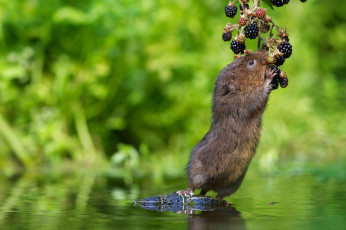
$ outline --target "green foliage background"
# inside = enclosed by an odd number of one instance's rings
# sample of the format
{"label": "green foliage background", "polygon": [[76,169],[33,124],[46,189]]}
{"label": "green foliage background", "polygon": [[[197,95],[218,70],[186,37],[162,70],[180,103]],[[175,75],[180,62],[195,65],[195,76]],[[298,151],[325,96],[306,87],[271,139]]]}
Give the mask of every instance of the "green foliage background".
{"label": "green foliage background", "polygon": [[[184,175],[184,168],[192,148],[209,129],[211,114],[211,99],[215,78],[221,69],[234,59],[228,44],[221,40],[222,29],[229,20],[224,16],[224,7],[227,1],[169,0],[138,1],[132,0],[77,1],[67,0],[25,0],[21,1],[0,1],[0,168],[2,174],[11,175],[19,169],[30,169],[45,166],[50,168],[89,167],[108,168],[110,174],[125,178],[126,183],[131,183],[134,176],[172,177]],[[255,160],[254,165],[263,172],[276,172],[281,161],[295,169],[313,165],[320,167],[332,167],[336,169],[335,175],[345,177],[341,172],[345,167],[346,145],[346,64],[346,1],[309,0],[305,4],[293,0],[286,6],[267,11],[278,25],[287,28],[293,48],[293,54],[283,67],[289,78],[289,87],[273,91],[263,119],[264,125],[261,141]],[[255,49],[255,42],[246,45]]]}

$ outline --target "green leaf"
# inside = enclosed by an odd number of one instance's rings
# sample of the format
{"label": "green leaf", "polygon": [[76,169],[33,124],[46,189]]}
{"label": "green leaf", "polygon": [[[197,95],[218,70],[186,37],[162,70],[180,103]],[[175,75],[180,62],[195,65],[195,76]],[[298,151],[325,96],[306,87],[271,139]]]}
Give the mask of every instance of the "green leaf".
{"label": "green leaf", "polygon": [[263,0],[263,5],[264,5],[272,9],[273,11],[274,9],[270,0]]}
{"label": "green leaf", "polygon": [[62,7],[55,12],[53,18],[55,22],[60,23],[80,24],[86,24],[90,23],[91,20],[90,19],[86,13],[76,8],[72,7]]}

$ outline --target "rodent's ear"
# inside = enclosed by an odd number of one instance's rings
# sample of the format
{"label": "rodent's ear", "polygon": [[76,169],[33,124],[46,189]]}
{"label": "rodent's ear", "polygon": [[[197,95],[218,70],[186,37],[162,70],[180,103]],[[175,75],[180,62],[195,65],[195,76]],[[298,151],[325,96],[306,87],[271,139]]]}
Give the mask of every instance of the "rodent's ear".
{"label": "rodent's ear", "polygon": [[256,60],[249,60],[246,67],[247,67],[248,70],[255,70],[257,65],[258,64]]}

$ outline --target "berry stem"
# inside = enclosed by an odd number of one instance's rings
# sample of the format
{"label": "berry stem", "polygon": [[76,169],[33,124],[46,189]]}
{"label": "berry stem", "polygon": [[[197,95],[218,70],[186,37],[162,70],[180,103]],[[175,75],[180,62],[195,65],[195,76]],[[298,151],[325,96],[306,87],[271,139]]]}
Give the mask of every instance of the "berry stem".
{"label": "berry stem", "polygon": [[274,28],[273,24],[270,29],[269,37],[270,39],[273,35],[272,30],[273,32],[273,26]]}
{"label": "berry stem", "polygon": [[259,0],[253,0],[254,4],[255,9],[256,8],[260,7],[261,3],[261,1]]}
{"label": "berry stem", "polygon": [[261,39],[260,35],[258,35],[258,39],[257,50],[260,50],[261,48]]}
{"label": "berry stem", "polygon": [[[261,48],[261,30],[259,30],[258,33],[258,37],[257,50],[260,50]],[[259,28],[260,28],[261,24],[260,20],[258,19],[257,18],[256,22]]]}
{"label": "berry stem", "polygon": [[278,31],[282,30],[283,29],[278,26],[272,21],[271,20],[272,26],[273,24]]}

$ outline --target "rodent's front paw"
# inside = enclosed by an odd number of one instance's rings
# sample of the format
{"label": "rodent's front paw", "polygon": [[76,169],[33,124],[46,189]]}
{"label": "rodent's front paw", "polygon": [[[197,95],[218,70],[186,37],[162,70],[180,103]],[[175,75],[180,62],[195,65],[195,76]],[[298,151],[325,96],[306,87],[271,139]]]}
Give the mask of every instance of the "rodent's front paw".
{"label": "rodent's front paw", "polygon": [[276,73],[275,70],[276,72],[275,68],[271,68],[273,69],[267,69],[265,73],[266,75],[266,80],[270,80],[270,81],[275,77]]}
{"label": "rodent's front paw", "polygon": [[277,74],[275,69],[273,68],[271,69],[267,69],[265,73],[265,86],[269,87],[272,82],[274,78]]}

